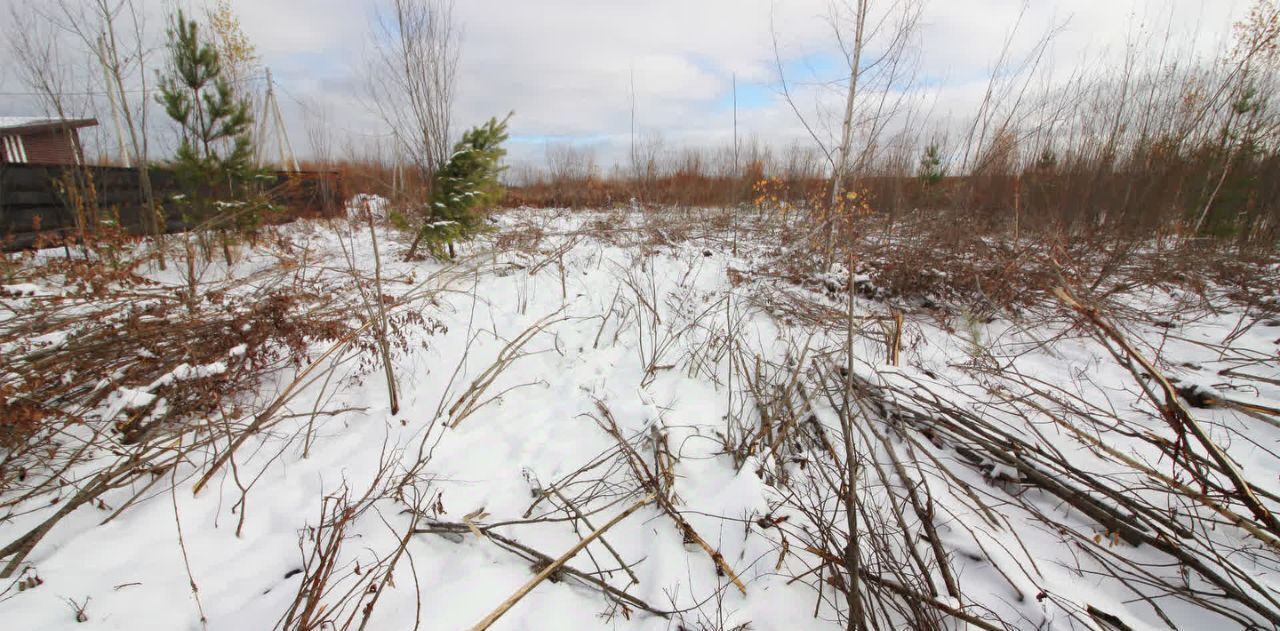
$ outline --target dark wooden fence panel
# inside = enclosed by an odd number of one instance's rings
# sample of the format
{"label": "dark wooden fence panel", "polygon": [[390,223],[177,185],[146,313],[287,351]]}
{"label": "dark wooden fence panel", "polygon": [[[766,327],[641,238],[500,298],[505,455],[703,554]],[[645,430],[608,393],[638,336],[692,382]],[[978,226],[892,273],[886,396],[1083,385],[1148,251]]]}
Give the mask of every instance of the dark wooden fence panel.
{"label": "dark wooden fence panel", "polygon": [[[142,212],[144,207],[138,170],[120,167],[84,166],[0,165],[0,243],[6,251],[31,247],[40,235],[54,237],[74,233],[76,226],[76,217],[67,190],[67,183],[76,191],[91,193],[100,218],[114,218],[131,235],[145,234]],[[277,172],[268,174],[259,181],[263,191],[285,211],[272,219],[281,222],[302,218],[333,217],[342,215],[345,195],[339,175],[335,172],[311,172],[293,173]],[[151,169],[150,174],[155,199],[164,208],[168,232],[180,231],[186,227],[173,198],[186,193],[177,183],[172,172],[165,169]]]}

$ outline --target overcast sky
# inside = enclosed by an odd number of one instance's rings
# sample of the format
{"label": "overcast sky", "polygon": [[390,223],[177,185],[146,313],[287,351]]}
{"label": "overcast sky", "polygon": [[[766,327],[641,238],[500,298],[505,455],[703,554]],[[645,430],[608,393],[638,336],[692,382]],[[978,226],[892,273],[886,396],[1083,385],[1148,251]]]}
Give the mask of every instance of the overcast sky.
{"label": "overcast sky", "polygon": [[[779,95],[771,32],[776,29],[784,68],[790,79],[818,91],[822,82],[839,80],[843,75],[824,0],[456,0],[455,16],[465,30],[455,118],[462,127],[514,109],[512,153],[515,162],[541,159],[546,143],[565,142],[592,147],[605,165],[624,152],[630,134],[631,80],[634,71],[637,122],[642,134],[660,133],[667,146],[724,144],[732,141],[733,77],[737,75],[740,135],[777,143],[803,138],[803,131]],[[385,131],[373,114],[364,93],[371,25],[381,6],[376,0],[233,0],[245,28],[281,88],[280,102],[292,141],[299,153],[309,153],[307,130],[323,111],[334,135],[373,145]],[[1015,39],[1014,54],[1025,53],[1050,27],[1063,25],[1048,59],[1059,70],[1101,62],[1123,48],[1126,34],[1145,28],[1162,32],[1170,24],[1180,46],[1211,53],[1229,37],[1231,23],[1248,9],[1249,0],[1032,0]],[[931,112],[961,116],[974,107],[1002,45],[1018,17],[1022,0],[931,0],[926,3],[919,38],[919,84],[929,91]],[[38,114],[12,66],[9,45],[0,54],[0,115]],[[152,30],[163,31],[164,1],[139,0],[150,5]],[[0,0],[4,16],[22,0]]]}

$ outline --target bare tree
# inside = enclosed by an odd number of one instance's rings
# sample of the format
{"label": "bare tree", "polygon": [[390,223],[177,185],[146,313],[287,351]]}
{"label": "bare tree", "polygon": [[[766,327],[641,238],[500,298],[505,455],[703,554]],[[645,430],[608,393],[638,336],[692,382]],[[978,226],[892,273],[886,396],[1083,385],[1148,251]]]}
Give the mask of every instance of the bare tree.
{"label": "bare tree", "polygon": [[6,30],[9,51],[15,61],[13,65],[19,80],[37,99],[42,110],[52,117],[69,118],[73,112],[88,112],[91,108],[91,103],[84,99],[77,99],[68,88],[76,79],[71,72],[71,66],[63,56],[57,29],[37,14],[30,3],[14,4],[10,9],[10,20]]}
{"label": "bare tree", "polygon": [[868,162],[880,136],[897,113],[914,76],[914,58],[910,55],[923,9],[923,0],[880,3],[869,0],[834,0],[828,4],[826,20],[846,64],[847,75],[843,80],[824,81],[822,85],[844,87],[838,135],[831,133],[829,121],[822,120],[830,114],[817,105],[813,113],[804,112],[793,84],[786,76],[776,30],[773,39],[775,60],[783,96],[827,161],[831,172],[830,202],[834,205],[846,186],[856,155],[858,166]]}
{"label": "bare tree", "polygon": [[[238,93],[249,97],[251,118],[255,121],[254,143],[255,161],[259,166],[265,162],[265,151],[268,146],[267,132],[270,122],[275,120],[278,109],[275,99],[269,69],[266,69],[266,91],[257,90],[253,83],[264,72],[263,61],[255,46],[244,31],[239,16],[229,0],[207,0],[204,12],[204,25],[219,56],[219,61],[223,72]],[[285,158],[293,152],[286,152],[287,137],[280,124],[276,130],[277,142],[282,154],[281,169],[290,168],[290,160]]]}
{"label": "bare tree", "polygon": [[841,191],[844,176],[848,168],[849,155],[852,148],[854,107],[858,92],[859,81],[863,74],[861,65],[866,33],[866,27],[868,0],[856,0],[853,10],[853,42],[846,47],[836,13],[836,6],[832,5],[832,26],[845,57],[848,61],[849,74],[845,106],[841,129],[840,143],[836,149],[836,164],[833,174],[830,195],[830,204],[834,207]]}
{"label": "bare tree", "polygon": [[135,165],[139,172],[140,186],[144,203],[143,226],[153,235],[163,234],[162,218],[155,202],[149,171],[148,108],[148,92],[147,61],[150,50],[146,34],[145,19],[134,0],[54,0],[52,11],[42,15],[63,30],[76,36],[104,70],[104,91],[116,104],[122,117],[130,155],[123,155],[122,159]]}
{"label": "bare tree", "polygon": [[964,143],[964,151],[961,163],[970,173],[989,172],[993,170],[992,164],[1008,157],[1009,142],[1016,139],[1015,128],[1019,127],[1017,117],[1025,115],[1024,108],[1035,76],[1058,33],[1065,29],[1066,23],[1054,24],[1039,38],[1029,52],[1020,60],[1013,59],[1013,43],[1020,29],[1030,4],[1024,2],[1012,28],[1008,32],[1000,52],[991,70],[986,91],[967,133]]}
{"label": "bare tree", "polygon": [[594,150],[590,147],[580,147],[567,143],[555,143],[546,145],[545,154],[548,176],[552,183],[558,184],[563,183],[581,182],[595,176],[598,171]]}
{"label": "bare tree", "polygon": [[[78,82],[77,68],[63,55],[65,43],[58,28],[40,16],[32,4],[10,6],[10,20],[7,28],[8,44],[20,82],[29,89],[46,116],[67,119],[91,113],[93,104],[91,97],[82,91],[67,89]],[[75,223],[76,233],[82,246],[87,245],[89,235],[97,227],[97,204],[87,196],[79,194],[68,198],[67,209]],[[87,169],[73,168],[64,171],[61,179],[63,186],[72,187],[79,193],[90,190],[90,174]],[[74,143],[79,137],[67,129],[67,141]]]}
{"label": "bare tree", "polygon": [[641,134],[637,142],[634,152],[636,157],[634,177],[647,186],[663,175],[664,162],[663,157],[667,152],[665,135],[658,129],[646,129]]}
{"label": "bare tree", "polygon": [[[836,217],[857,154],[856,168],[861,172],[873,161],[882,135],[899,112],[914,78],[914,61],[910,54],[923,9],[923,0],[902,0],[894,2],[873,2],[869,0],[833,0],[828,3],[827,21],[847,68],[838,135],[832,139],[819,99],[816,116],[804,114],[787,80],[775,28],[773,36],[775,59],[784,98],[829,163],[831,175],[827,214],[823,219],[826,243],[823,255],[827,263],[835,262]],[[845,590],[848,631],[867,629],[861,580],[863,549],[859,525],[860,490],[858,482],[861,465],[857,443],[858,433],[853,415],[842,415],[841,433],[846,455],[841,494],[847,535],[841,551],[849,585]],[[847,377],[853,375],[855,318],[854,291],[849,292],[846,351]],[[843,401],[845,410],[852,409],[852,387],[845,387]],[[849,249],[849,287],[854,287],[853,254]]]}
{"label": "bare tree", "polygon": [[1246,18],[1236,25],[1236,42],[1228,60],[1234,67],[1226,85],[1219,92],[1229,100],[1226,119],[1222,126],[1219,154],[1223,156],[1220,174],[1194,225],[1194,233],[1200,233],[1240,153],[1254,150],[1264,127],[1262,116],[1268,105],[1268,99],[1275,87],[1275,74],[1280,56],[1280,7],[1266,0],[1257,0]]}
{"label": "bare tree", "polygon": [[451,148],[452,109],[455,95],[455,78],[460,56],[461,31],[454,20],[452,0],[392,0],[389,14],[380,16],[375,27],[373,65],[368,84],[368,92],[376,112],[391,129],[397,144],[418,170],[424,182],[428,182],[438,167],[448,160]]}

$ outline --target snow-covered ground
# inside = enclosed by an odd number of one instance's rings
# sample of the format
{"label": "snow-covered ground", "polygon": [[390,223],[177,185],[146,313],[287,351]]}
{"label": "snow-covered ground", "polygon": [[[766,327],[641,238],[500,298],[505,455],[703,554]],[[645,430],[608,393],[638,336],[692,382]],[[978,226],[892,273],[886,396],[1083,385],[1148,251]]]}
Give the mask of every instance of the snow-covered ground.
{"label": "snow-covered ground", "polygon": [[[845,295],[755,272],[786,252],[689,215],[682,236],[639,213],[572,213],[520,210],[498,216],[499,231],[449,263],[400,261],[404,238],[381,230],[377,257],[367,228],[301,223],[283,229],[300,268],[354,295],[381,282],[396,341],[391,350],[399,409],[392,413],[389,387],[373,342],[326,354],[333,341],[313,341],[312,365],[282,368],[239,408],[217,416],[244,423],[287,392],[266,428],[238,443],[231,433],[74,511],[54,525],[0,590],[0,629],[245,629],[296,628],[443,629],[471,628],[542,568],[503,540],[554,558],[638,500],[658,495],[567,563],[617,591],[562,573],[540,584],[496,623],[494,629],[843,629],[845,578],[831,576],[846,538],[843,419],[858,425],[850,443],[859,455],[862,555],[870,603],[917,602],[917,618],[897,617],[897,629],[940,619],[947,628],[1109,629],[1218,628],[1275,623],[1150,544],[1126,539],[1125,524],[1159,541],[1156,514],[1110,524],[1044,488],[1056,481],[1123,516],[1122,496],[1137,497],[1193,531],[1178,542],[1248,596],[1280,616],[1277,531],[1231,523],[1211,502],[1252,521],[1251,513],[1215,488],[1174,493],[1173,483],[1197,486],[1158,445],[1178,440],[1142,387],[1158,390],[1110,339],[1065,306],[1048,306],[1036,321],[906,313],[897,366],[889,358],[895,325],[885,304],[855,297],[854,360],[845,357],[849,320],[818,315],[846,309]],[[1124,306],[1149,316],[1115,322],[1125,339],[1182,387],[1197,384],[1239,404],[1275,407],[1280,398],[1279,329],[1230,303],[1192,313],[1177,289],[1147,289],[1123,296]],[[1275,415],[1238,407],[1190,410],[1274,510],[1280,508]],[[56,475],[68,481],[59,493],[8,504],[0,516],[0,545],[7,545],[51,516],[77,485],[125,451],[101,443],[98,455]],[[94,416],[101,425],[153,401],[159,388],[228,369],[215,361],[177,370],[166,383],[115,383]],[[263,245],[236,264],[232,276],[269,275],[282,259]],[[5,288],[5,302],[24,305],[60,288],[29,283]],[[861,386],[852,397],[829,388],[851,366]],[[1208,604],[1180,600],[1161,591],[1182,581]],[[184,284],[176,266],[147,276],[176,288]],[[1080,485],[1091,478],[1119,489],[1115,498]],[[299,372],[321,377],[289,391]],[[228,273],[212,264],[207,279]]]}

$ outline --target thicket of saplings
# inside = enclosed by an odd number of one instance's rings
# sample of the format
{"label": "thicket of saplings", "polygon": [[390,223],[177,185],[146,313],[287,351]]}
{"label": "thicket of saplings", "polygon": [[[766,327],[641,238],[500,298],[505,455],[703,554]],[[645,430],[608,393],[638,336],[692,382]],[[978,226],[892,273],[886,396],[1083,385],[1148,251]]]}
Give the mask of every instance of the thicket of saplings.
{"label": "thicket of saplings", "polygon": [[[993,79],[992,98],[973,119],[947,128],[958,129],[954,139],[921,125],[864,144],[836,204],[831,203],[828,159],[806,143],[773,148],[756,140],[710,150],[667,148],[658,136],[643,135],[629,163],[604,172],[590,147],[552,145],[541,168],[513,168],[502,206],[663,212],[675,220],[685,208],[728,208],[743,219],[763,213],[796,227],[784,240],[812,243],[781,263],[778,271],[797,283],[811,283],[839,257],[840,243],[856,243],[853,266],[872,279],[859,289],[902,307],[956,308],[985,319],[1042,300],[1059,279],[1064,262],[1090,267],[1099,283],[1119,277],[1174,283],[1215,284],[1268,315],[1278,307],[1264,297],[1276,294],[1276,279],[1267,270],[1280,234],[1280,110],[1272,106],[1272,74],[1219,62],[1202,65],[1179,59],[1141,71],[1130,63],[1122,73],[1079,77],[1067,84],[1035,93],[1028,78]],[[407,172],[366,155],[337,164],[349,184],[399,200],[418,198],[422,187]]]}
{"label": "thicket of saplings", "polygon": [[[939,105],[908,101],[863,126],[844,186],[868,199],[878,218],[940,221],[950,231],[959,221],[969,230],[1069,232],[1102,228],[1131,238],[1173,234],[1268,246],[1276,241],[1280,200],[1280,108],[1275,107],[1275,36],[1263,25],[1240,24],[1235,47],[1214,60],[1176,52],[1178,42],[1146,39],[1131,47],[1117,70],[1080,71],[1063,84],[1041,80],[1049,69],[993,77],[979,112],[967,120],[928,118]],[[807,141],[772,148],[752,136],[735,145],[712,148],[673,147],[651,132],[636,138],[621,165],[604,169],[590,146],[548,145],[542,165],[513,168],[505,206],[608,208],[638,202],[652,205],[718,207],[756,204],[764,185],[771,195],[798,206],[821,206],[834,160]],[[357,157],[354,149],[350,159],[335,164],[355,186],[393,196],[413,195],[420,187],[406,174],[375,157]]]}

